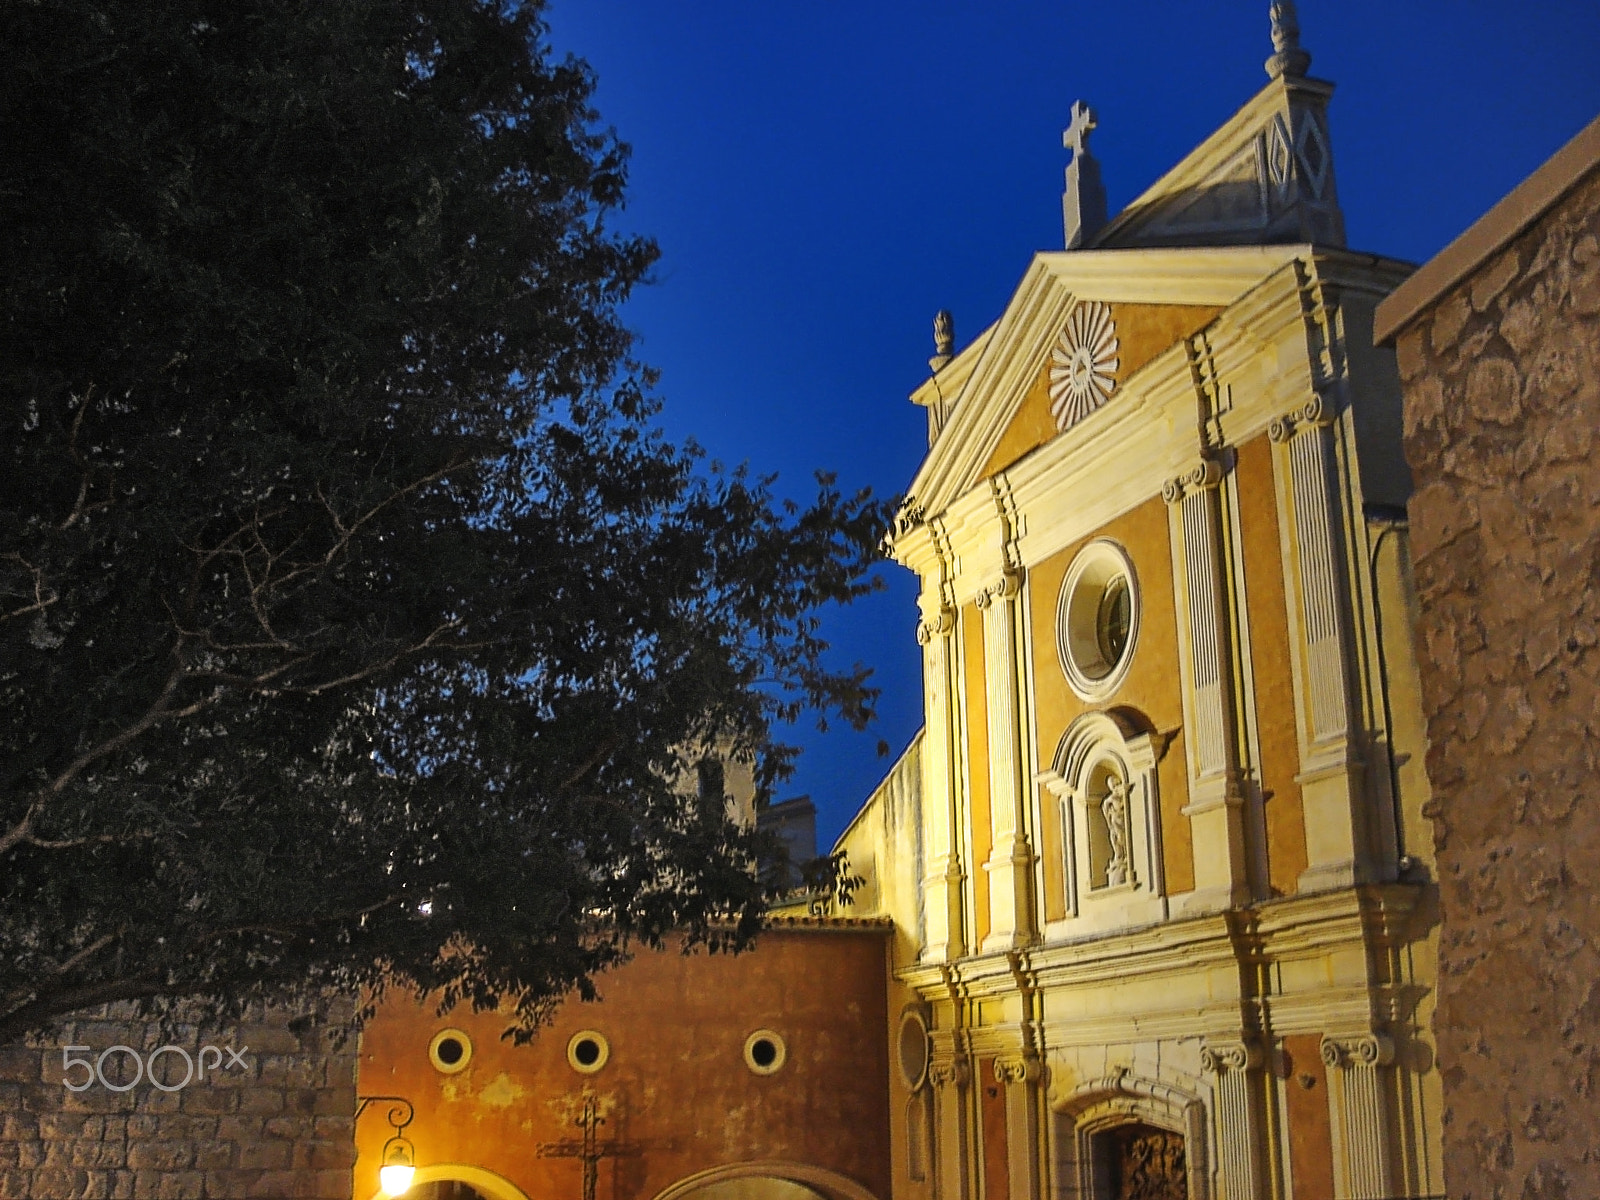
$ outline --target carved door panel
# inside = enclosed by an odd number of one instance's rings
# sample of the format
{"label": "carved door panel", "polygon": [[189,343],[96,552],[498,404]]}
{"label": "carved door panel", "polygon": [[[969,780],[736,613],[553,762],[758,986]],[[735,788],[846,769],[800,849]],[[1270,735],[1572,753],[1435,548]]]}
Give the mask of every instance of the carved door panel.
{"label": "carved door panel", "polygon": [[1111,1131],[1106,1136],[1112,1200],[1189,1200],[1184,1139],[1180,1134],[1136,1123]]}

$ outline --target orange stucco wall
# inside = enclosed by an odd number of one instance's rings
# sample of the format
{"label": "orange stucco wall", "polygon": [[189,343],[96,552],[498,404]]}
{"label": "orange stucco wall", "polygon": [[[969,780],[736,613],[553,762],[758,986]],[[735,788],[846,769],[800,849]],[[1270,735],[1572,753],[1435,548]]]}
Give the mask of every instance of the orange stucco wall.
{"label": "orange stucco wall", "polygon": [[[539,1146],[582,1136],[572,1122],[589,1090],[606,1120],[599,1139],[618,1142],[623,1153],[601,1160],[597,1200],[647,1200],[691,1174],[736,1163],[774,1159],[822,1168],[848,1178],[887,1200],[890,1171],[885,993],[887,929],[768,930],[753,951],[739,956],[647,952],[600,979],[601,1002],[569,1001],[529,1046],[502,1040],[503,1016],[458,1009],[443,1018],[408,994],[387,997],[362,1033],[359,1093],[401,1095],[414,1103],[417,1117],[407,1132],[421,1166],[456,1162],[495,1172],[539,1199],[580,1195],[581,1165],[574,1157],[539,1157]],[[389,1131],[380,1113],[370,1109],[358,1122],[355,1196],[364,1200],[376,1194],[378,1155]],[[445,1027],[465,1030],[474,1045],[470,1064],[457,1075],[442,1074],[429,1062],[429,1040]],[[775,1075],[759,1076],[746,1067],[742,1047],[757,1029],[775,1030],[786,1041],[787,1061]],[[566,1061],[567,1042],[579,1030],[599,1030],[610,1043],[610,1058],[598,1074],[580,1075]]]}
{"label": "orange stucco wall", "polygon": [[[1177,630],[1167,506],[1158,495],[1120,516],[1092,535],[1117,541],[1128,553],[1138,578],[1142,610],[1134,657],[1125,680],[1111,703],[1135,711],[1144,722],[1162,732],[1181,729],[1183,718],[1179,684]],[[1056,617],[1059,594],[1066,571],[1088,537],[1033,567],[1028,576],[1039,763],[1051,764],[1061,738],[1073,720],[1089,708],[1070,688],[1059,660],[1056,642]],[[1192,843],[1188,820],[1180,811],[1187,801],[1185,754],[1181,731],[1168,747],[1158,765],[1164,866],[1168,889],[1175,893],[1193,889]],[[1065,917],[1061,830],[1055,804],[1042,805],[1047,920]]]}
{"label": "orange stucco wall", "polygon": [[1264,798],[1269,883],[1275,895],[1290,895],[1296,891],[1298,876],[1308,867],[1301,789],[1295,779],[1299,766],[1287,612],[1271,444],[1263,434],[1239,449],[1237,465],[1243,557],[1260,753],[1260,782]]}
{"label": "orange stucco wall", "polygon": [[974,605],[967,605],[960,612],[963,660],[964,706],[967,743],[966,765],[968,774],[971,860],[967,865],[968,891],[971,896],[975,927],[974,946],[980,946],[990,931],[990,904],[987,877],[983,868],[992,850],[992,825],[989,782],[986,673],[982,625],[983,613]]}
{"label": "orange stucco wall", "polygon": [[1001,1086],[994,1078],[994,1057],[979,1059],[978,1071],[983,1173],[982,1194],[985,1200],[1007,1200],[1010,1192],[1006,1113],[1006,1105]]}
{"label": "orange stucco wall", "polygon": [[[1223,310],[1213,307],[1113,303],[1109,305],[1117,328],[1119,365],[1114,375],[1118,387],[1160,353],[1206,326]],[[986,478],[1012,464],[1057,436],[1057,425],[1050,409],[1049,366],[1042,369],[1027,391],[1022,402],[981,473]]]}
{"label": "orange stucco wall", "polygon": [[1319,1054],[1319,1035],[1301,1034],[1284,1037],[1284,1062],[1288,1077],[1284,1092],[1287,1104],[1291,1170],[1295,1200],[1333,1200],[1334,1192],[1331,1131],[1326,1068]]}

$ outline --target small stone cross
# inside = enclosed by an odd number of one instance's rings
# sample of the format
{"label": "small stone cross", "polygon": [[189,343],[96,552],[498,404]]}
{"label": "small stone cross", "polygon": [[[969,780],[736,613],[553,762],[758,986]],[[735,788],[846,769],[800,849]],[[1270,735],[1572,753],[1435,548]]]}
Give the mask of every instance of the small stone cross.
{"label": "small stone cross", "polygon": [[583,1166],[581,1200],[595,1200],[600,1159],[637,1153],[638,1148],[613,1141],[602,1143],[597,1138],[598,1127],[607,1122],[599,1115],[594,1096],[585,1094],[582,1113],[573,1123],[583,1130],[582,1140],[575,1139],[539,1144],[537,1152],[540,1157],[578,1158]]}
{"label": "small stone cross", "polygon": [[1071,111],[1071,123],[1064,132],[1063,139],[1064,146],[1073,150],[1075,159],[1087,153],[1087,140],[1089,135],[1097,126],[1096,114],[1082,100],[1074,101]]}

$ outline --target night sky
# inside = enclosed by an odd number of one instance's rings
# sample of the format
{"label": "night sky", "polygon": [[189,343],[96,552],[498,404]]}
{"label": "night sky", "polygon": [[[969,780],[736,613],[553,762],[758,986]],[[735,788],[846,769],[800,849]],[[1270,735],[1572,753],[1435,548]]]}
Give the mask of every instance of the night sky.
{"label": "night sky", "polygon": [[[1231,115],[1266,82],[1267,0],[1167,0],[1155,4],[920,0],[552,0],[552,45],[588,60],[598,73],[597,109],[634,150],[626,228],[655,236],[664,251],[656,279],[626,309],[643,359],[661,370],[667,432],[699,441],[715,459],[781,473],[780,489],[802,495],[816,467],[837,471],[842,485],[893,495],[905,489],[926,449],[925,416],[906,397],[927,375],[932,315],[951,308],[960,347],[998,317],[1035,251],[1061,248],[1062,131],[1079,97],[1099,114],[1091,149],[1101,163],[1113,215]],[[1351,248],[1421,262],[1436,253],[1600,112],[1600,5],[1593,0],[1514,4],[1498,0],[1300,0],[1299,16],[1313,76],[1338,83],[1329,114],[1337,180]],[[892,762],[874,752],[880,737],[898,754],[922,721],[913,579],[891,563],[887,591],[828,619],[839,659],[871,664],[885,693],[871,733],[795,731],[808,752],[782,796],[808,793],[817,804],[819,845],[828,846]]]}

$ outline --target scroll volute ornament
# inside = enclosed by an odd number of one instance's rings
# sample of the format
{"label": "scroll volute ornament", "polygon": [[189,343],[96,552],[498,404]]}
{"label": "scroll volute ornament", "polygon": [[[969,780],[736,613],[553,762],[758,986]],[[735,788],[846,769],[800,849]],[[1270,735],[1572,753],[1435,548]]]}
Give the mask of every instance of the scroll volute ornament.
{"label": "scroll volute ornament", "polygon": [[1035,1054],[1017,1053],[998,1056],[993,1063],[993,1074],[996,1082],[1003,1084],[1014,1084],[1038,1081],[1042,1076],[1042,1066]]}
{"label": "scroll volute ornament", "polygon": [[1288,441],[1301,426],[1315,427],[1331,423],[1334,415],[1331,405],[1319,394],[1314,394],[1306,403],[1270,421],[1268,427],[1268,435],[1271,442],[1280,443]]}
{"label": "scroll volute ornament", "polygon": [[988,609],[997,599],[1006,599],[1016,596],[1021,590],[1021,572],[1008,568],[1002,572],[997,583],[981,590],[975,595],[975,603],[979,609]]}
{"label": "scroll volute ornament", "polygon": [[1206,1044],[1201,1051],[1201,1061],[1203,1069],[1210,1073],[1220,1073],[1224,1071],[1243,1071],[1260,1067],[1265,1057],[1259,1045],[1252,1041],[1216,1042]]}
{"label": "scroll volute ornament", "polygon": [[1347,1037],[1324,1037],[1320,1046],[1321,1059],[1328,1068],[1357,1066],[1372,1067],[1386,1066],[1394,1061],[1395,1051],[1393,1040],[1382,1033],[1371,1033]]}
{"label": "scroll volute ornament", "polygon": [[936,637],[947,637],[953,632],[955,625],[955,614],[949,607],[941,607],[934,616],[918,623],[916,635],[919,645],[927,645]]}
{"label": "scroll volute ornament", "polygon": [[958,1087],[965,1087],[971,1080],[971,1069],[964,1055],[952,1058],[935,1060],[928,1068],[928,1079],[939,1089],[953,1084]]}
{"label": "scroll volute ornament", "polygon": [[1183,474],[1163,483],[1162,493],[1165,503],[1172,504],[1179,502],[1185,494],[1216,487],[1221,483],[1224,473],[1223,465],[1218,459],[1208,456],[1201,459],[1196,466]]}

